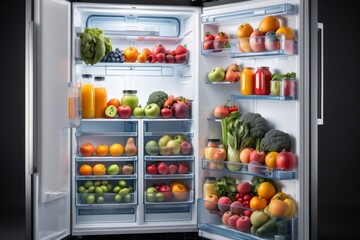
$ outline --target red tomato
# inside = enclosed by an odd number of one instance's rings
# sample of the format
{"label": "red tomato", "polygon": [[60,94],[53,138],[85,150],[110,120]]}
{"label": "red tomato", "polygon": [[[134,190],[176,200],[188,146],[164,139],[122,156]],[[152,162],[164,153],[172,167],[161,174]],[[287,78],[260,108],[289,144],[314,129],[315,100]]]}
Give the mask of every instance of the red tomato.
{"label": "red tomato", "polygon": [[219,32],[219,34],[218,32],[214,38],[214,48],[223,48],[227,45],[228,41],[228,37],[227,33],[223,32]]}
{"label": "red tomato", "polygon": [[214,34],[213,36],[210,32],[206,32],[204,37],[204,41],[209,41],[214,40]]}

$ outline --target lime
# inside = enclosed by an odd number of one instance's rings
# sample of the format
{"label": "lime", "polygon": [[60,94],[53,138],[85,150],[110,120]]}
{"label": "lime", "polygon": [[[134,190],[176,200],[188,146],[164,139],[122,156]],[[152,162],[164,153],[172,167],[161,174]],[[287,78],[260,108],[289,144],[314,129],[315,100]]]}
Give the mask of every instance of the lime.
{"label": "lime", "polygon": [[85,193],[83,192],[87,189],[83,186],[80,186],[78,189],[79,194],[80,193]]}
{"label": "lime", "polygon": [[88,181],[85,182],[84,186],[85,188],[89,188],[89,187],[93,186],[93,181],[88,180]]}

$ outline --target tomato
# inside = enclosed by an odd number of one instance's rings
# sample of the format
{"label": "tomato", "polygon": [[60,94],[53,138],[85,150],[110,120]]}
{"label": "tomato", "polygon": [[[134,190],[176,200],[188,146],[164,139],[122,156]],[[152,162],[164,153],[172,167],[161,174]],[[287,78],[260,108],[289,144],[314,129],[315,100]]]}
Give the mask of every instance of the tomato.
{"label": "tomato", "polygon": [[95,150],[95,148],[93,144],[89,143],[85,143],[81,145],[80,149],[80,153],[85,157],[87,157],[92,156]]}
{"label": "tomato", "polygon": [[204,41],[210,41],[214,40],[214,35],[209,32],[206,32],[204,37]]}
{"label": "tomato", "polygon": [[223,32],[219,32],[219,34],[218,32],[214,38],[214,48],[225,48],[223,47],[227,46],[228,42],[228,38],[229,38],[227,34],[228,33]]}

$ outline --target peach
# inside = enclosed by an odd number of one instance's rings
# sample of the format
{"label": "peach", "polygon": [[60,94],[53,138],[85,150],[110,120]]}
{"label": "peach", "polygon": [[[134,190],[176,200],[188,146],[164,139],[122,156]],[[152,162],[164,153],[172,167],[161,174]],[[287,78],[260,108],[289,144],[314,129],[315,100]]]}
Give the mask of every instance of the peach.
{"label": "peach", "polygon": [[207,194],[209,195],[206,195],[204,199],[205,201],[204,205],[206,209],[211,210],[217,207],[217,203],[219,199],[217,195],[211,194]]}
{"label": "peach", "polygon": [[219,198],[218,203],[218,207],[220,211],[225,212],[229,210],[230,210],[230,206],[232,202],[230,198],[226,196],[223,196]]}
{"label": "peach", "polygon": [[243,205],[240,201],[235,201],[231,203],[230,207],[230,211],[234,213],[235,214],[239,214],[239,215],[243,213],[244,210]]}
{"label": "peach", "polygon": [[237,229],[236,224],[237,221],[240,217],[240,215],[236,214],[232,215],[228,220],[228,225],[230,228]]}
{"label": "peach", "polygon": [[226,211],[222,216],[222,222],[224,225],[228,225],[228,219],[234,214],[230,211]]}
{"label": "peach", "polygon": [[250,153],[255,149],[253,148],[244,148],[240,153],[240,161],[243,163],[249,163],[250,161]]}

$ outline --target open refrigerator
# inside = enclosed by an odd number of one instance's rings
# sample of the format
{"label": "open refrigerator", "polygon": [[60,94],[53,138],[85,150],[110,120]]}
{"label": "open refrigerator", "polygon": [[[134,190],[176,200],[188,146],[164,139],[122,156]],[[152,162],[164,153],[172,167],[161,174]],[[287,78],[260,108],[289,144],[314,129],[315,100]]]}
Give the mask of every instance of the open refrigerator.
{"label": "open refrigerator", "polygon": [[[34,11],[35,15],[34,25],[29,28],[34,30],[35,52],[34,87],[29,90],[29,96],[34,96],[35,130],[32,134],[36,139],[35,154],[37,171],[34,175],[35,197],[34,203],[35,223],[34,235],[36,239],[59,239],[69,235],[78,236],[91,235],[198,231],[200,235],[210,239],[262,239],[249,232],[244,233],[221,224],[221,217],[208,211],[204,206],[203,185],[205,177],[212,176],[219,178],[224,175],[250,182],[254,175],[274,180],[281,191],[285,192],[295,200],[297,205],[297,216],[287,220],[287,237],[275,233],[269,235],[268,239],[307,239],[309,235],[309,176],[308,167],[310,107],[308,103],[309,74],[307,26],[309,14],[307,9],[308,1],[293,0],[249,1],[226,4],[212,7],[203,7],[86,3],[72,3],[65,1],[35,1]],[[228,98],[237,105],[241,113],[251,112],[258,113],[267,120],[271,129],[278,129],[289,134],[293,143],[291,151],[298,157],[296,170],[284,171],[259,167],[260,174],[251,174],[247,170],[233,171],[226,168],[219,170],[211,169],[204,154],[208,139],[221,139],[221,123],[212,116],[215,106],[224,104]],[[162,91],[175,96],[183,96],[191,101],[189,116],[185,118],[128,119],[114,118],[78,119],[74,122],[68,119],[68,94],[80,89],[82,73],[97,76],[104,76],[108,98],[121,98],[123,90],[135,89],[141,105],[145,105],[151,92]],[[100,28],[111,40],[113,48],[123,49],[134,45],[137,49],[150,48],[160,43],[173,50],[178,45],[185,45],[188,51],[186,63],[129,63],[99,62],[93,65],[87,65],[81,60],[79,36],[87,28]],[[242,67],[269,66],[271,72],[296,72],[297,94],[291,97],[264,95],[241,95],[239,82],[209,82],[207,76],[212,69],[219,66],[224,68],[235,62]],[[286,41],[282,40],[280,50],[257,52],[240,52],[235,33],[239,25],[246,22],[255,27],[266,15],[275,15],[281,23],[296,30],[296,39],[291,42],[290,51]],[[192,151],[189,155],[151,156],[145,150],[145,144],[152,140],[158,141],[164,134],[185,136],[192,145]],[[95,145],[102,143],[109,145],[115,142],[125,145],[129,138],[133,138],[138,150],[135,156],[82,157],[78,150],[83,143],[91,142]],[[79,193],[78,189],[89,181],[96,181],[115,186],[121,181],[131,189],[128,200],[114,201],[115,192],[104,193],[102,202],[87,203],[85,194]],[[182,181],[187,187],[185,198],[162,201],[149,201],[146,190],[154,184],[164,183],[169,184],[174,181]],[[82,176],[77,170],[84,163],[93,166],[99,162],[108,166],[114,163],[134,165],[134,172],[129,175]],[[146,166],[150,163],[169,162],[184,162],[189,170],[185,174],[151,175],[146,172]],[[227,32],[230,38],[228,48],[209,50],[202,49],[204,33]]]}

